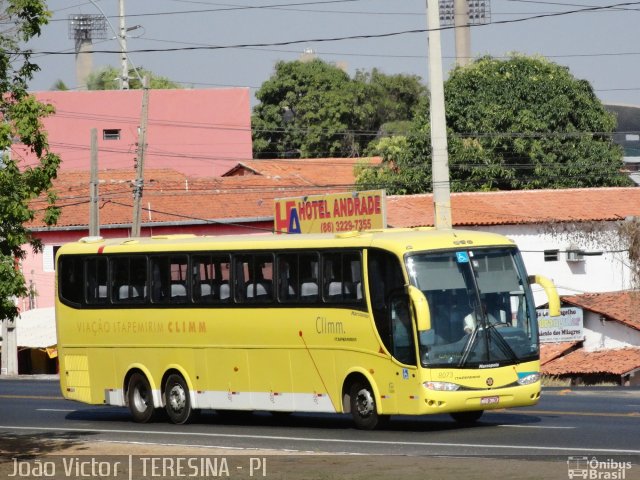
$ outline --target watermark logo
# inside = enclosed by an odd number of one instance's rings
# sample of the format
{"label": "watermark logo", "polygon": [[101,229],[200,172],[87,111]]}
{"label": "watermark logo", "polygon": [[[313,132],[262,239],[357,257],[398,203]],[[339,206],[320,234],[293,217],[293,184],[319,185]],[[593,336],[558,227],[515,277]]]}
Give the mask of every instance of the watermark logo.
{"label": "watermark logo", "polygon": [[603,460],[596,457],[578,456],[569,456],[567,461],[568,475],[569,479],[579,478],[583,479],[610,480],[625,480],[627,472],[632,468],[631,462],[625,461],[620,461],[609,458]]}

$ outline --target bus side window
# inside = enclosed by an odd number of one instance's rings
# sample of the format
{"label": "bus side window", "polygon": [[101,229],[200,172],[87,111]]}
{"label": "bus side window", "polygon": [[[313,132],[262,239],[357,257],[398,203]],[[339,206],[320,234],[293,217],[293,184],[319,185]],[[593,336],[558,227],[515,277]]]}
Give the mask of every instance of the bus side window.
{"label": "bus side window", "polygon": [[337,253],[327,253],[323,255],[323,297],[326,302],[353,302],[358,299],[357,290],[357,284],[360,280],[361,261],[359,252],[341,252]]}
{"label": "bus side window", "polygon": [[290,254],[278,254],[277,259],[278,270],[277,277],[277,297],[280,302],[285,302],[293,300],[297,300],[298,296],[299,274],[299,264],[298,266],[299,255],[295,253]]}
{"label": "bus side window", "polygon": [[170,291],[170,303],[186,303],[189,297],[188,293],[189,285],[187,272],[188,270],[188,261],[187,257],[183,255],[169,257]]}
{"label": "bus side window", "polygon": [[257,254],[252,256],[250,275],[250,279],[246,284],[246,300],[256,302],[270,302],[273,298],[273,258],[271,254]]}
{"label": "bus side window", "polygon": [[60,258],[58,278],[59,280],[59,294],[61,298],[73,303],[78,304],[83,303],[84,280],[83,271],[83,259],[79,256],[64,256]]}
{"label": "bus side window", "polygon": [[392,293],[402,289],[404,285],[404,280],[399,260],[393,255],[385,251],[370,249],[367,256],[367,264],[368,276],[367,281],[369,292],[369,298],[374,319],[380,337],[384,345],[390,353],[393,351],[392,347],[393,343],[392,338],[391,317],[389,307],[390,298]]}
{"label": "bus side window", "polygon": [[112,281],[112,298],[115,303],[143,303],[147,296],[147,268],[146,257],[140,256],[134,257],[115,257],[111,259]]}
{"label": "bus side window", "polygon": [[107,259],[103,257],[93,257],[87,259],[85,264],[86,278],[86,299],[88,304],[105,304],[107,301],[107,288],[108,278]]}
{"label": "bus side window", "polygon": [[392,345],[392,355],[399,361],[404,364],[416,365],[415,347],[411,317],[409,309],[409,299],[407,295],[403,294],[396,294],[391,296],[390,307],[390,314]]}
{"label": "bus side window", "polygon": [[194,255],[192,264],[193,274],[192,282],[193,296],[194,303],[227,303],[230,299],[229,272],[230,272],[229,255]]}
{"label": "bus side window", "polygon": [[318,273],[319,259],[317,253],[303,253],[299,255],[299,278],[300,284],[299,289],[301,301],[307,303],[315,303],[319,297],[319,282]]}
{"label": "bus side window", "polygon": [[261,303],[273,301],[273,256],[270,254],[244,254],[235,256],[235,298],[237,302],[244,303]]}

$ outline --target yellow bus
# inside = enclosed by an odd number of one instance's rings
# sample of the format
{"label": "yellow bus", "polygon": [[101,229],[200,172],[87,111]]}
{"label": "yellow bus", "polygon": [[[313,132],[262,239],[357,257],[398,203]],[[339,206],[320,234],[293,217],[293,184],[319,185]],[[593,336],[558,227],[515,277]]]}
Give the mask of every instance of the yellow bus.
{"label": "yellow bus", "polygon": [[119,239],[88,237],[61,247],[57,254],[56,312],[61,389],[64,397],[86,403],[128,406],[134,421],[147,422],[160,409],[165,409],[171,422],[183,424],[200,409],[351,413],[358,428],[371,429],[390,416],[449,413],[458,422],[474,422],[487,409],[535,405],[541,392],[537,318],[530,285],[535,280],[546,289],[552,314],[560,308],[554,286],[542,277],[528,277],[516,245],[504,236],[470,231],[417,228],[331,234],[197,237],[188,235]]}

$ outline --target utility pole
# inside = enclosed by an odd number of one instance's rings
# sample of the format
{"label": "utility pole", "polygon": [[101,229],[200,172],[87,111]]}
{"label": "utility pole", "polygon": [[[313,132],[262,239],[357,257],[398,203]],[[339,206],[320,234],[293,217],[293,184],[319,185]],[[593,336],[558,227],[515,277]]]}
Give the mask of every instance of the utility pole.
{"label": "utility pole", "polygon": [[468,0],[454,0],[454,15],[455,37],[455,42],[456,62],[458,66],[463,67],[469,64],[471,57],[470,36]]}
{"label": "utility pole", "polygon": [[120,32],[119,36],[121,51],[121,63],[122,67],[121,78],[121,90],[128,90],[129,86],[128,65],[127,58],[126,35],[127,31],[125,21],[125,11],[124,0],[119,0],[119,18]]}
{"label": "utility pole", "polygon": [[149,98],[148,77],[146,74],[143,79],[143,96],[142,103],[141,124],[139,130],[136,169],[136,178],[134,186],[134,196],[133,217],[131,233],[131,237],[139,237],[141,230],[141,205],[144,181],[144,161],[146,146],[146,133],[148,118],[148,106]]}
{"label": "utility pole", "polygon": [[16,323],[15,319],[4,318],[2,321],[2,356],[0,368],[0,375],[18,375],[18,360],[17,337]]}
{"label": "utility pole", "polygon": [[430,113],[432,153],[432,182],[434,206],[434,217],[436,229],[452,229],[448,154],[442,66],[440,33],[439,10],[438,0],[427,0],[427,15],[430,95]]}
{"label": "utility pole", "polygon": [[98,187],[99,183],[98,174],[98,159],[97,136],[97,128],[91,128],[91,144],[90,187],[90,209],[89,232],[90,236],[100,236],[99,217],[99,210],[98,206],[99,196]]}

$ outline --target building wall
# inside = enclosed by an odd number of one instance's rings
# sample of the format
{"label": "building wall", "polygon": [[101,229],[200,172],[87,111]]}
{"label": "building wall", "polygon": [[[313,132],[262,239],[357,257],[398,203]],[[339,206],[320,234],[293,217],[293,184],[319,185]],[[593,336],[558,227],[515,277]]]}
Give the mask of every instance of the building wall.
{"label": "building wall", "polygon": [[[541,274],[551,279],[556,286],[560,295],[570,295],[588,292],[592,293],[625,290],[632,287],[627,255],[621,252],[611,252],[618,249],[612,244],[616,226],[611,222],[602,222],[602,233],[566,236],[546,233],[540,225],[507,225],[478,227],[473,229],[495,232],[504,235],[516,242],[522,253],[528,274]],[[581,262],[568,262],[565,251],[572,244],[588,252],[604,251],[600,256],[584,256]],[[541,288],[534,286],[535,303],[539,305],[546,302],[546,297]],[[558,261],[545,261],[544,250],[559,250]]]}
{"label": "building wall", "polygon": [[[145,168],[171,168],[191,176],[218,176],[239,161],[252,158],[249,90],[245,88],[215,89],[195,89],[151,90],[149,96]],[[39,100],[54,105],[57,113],[43,120],[52,152],[61,155],[61,170],[90,170],[90,130],[96,127],[98,136],[98,161],[100,169],[134,168],[138,138],[138,130],[141,123],[142,90],[107,90],[103,91],[55,91],[34,93]],[[23,158],[26,165],[35,162],[35,157],[21,145],[14,145],[12,149],[18,158]],[[105,139],[103,133],[110,130],[119,132],[119,138]]]}
{"label": "building wall", "polygon": [[582,347],[587,351],[592,351],[612,349],[618,349],[628,347],[638,347],[640,344],[640,331],[634,329],[615,321],[602,321],[599,314],[584,310],[584,325],[585,339]]}

